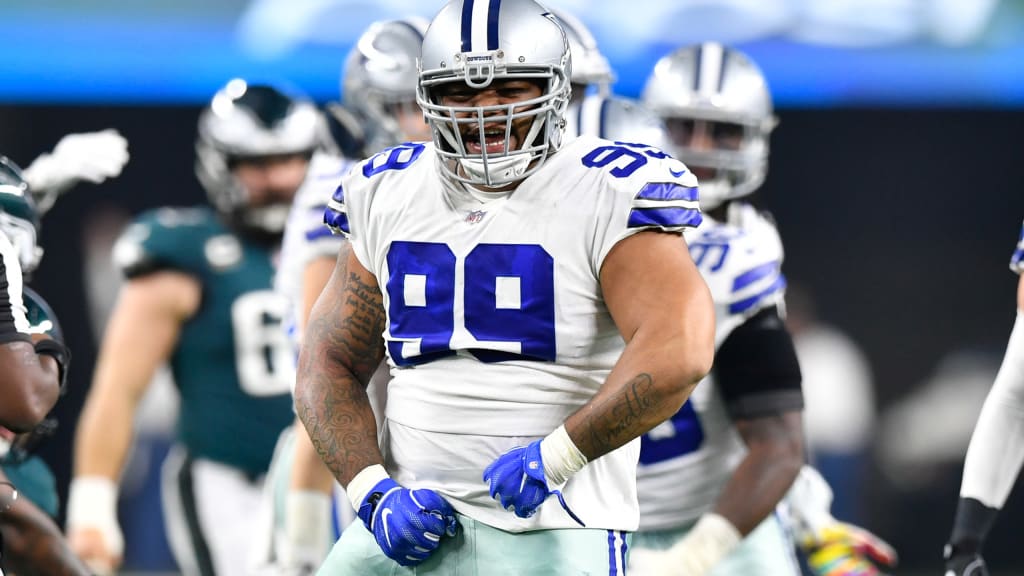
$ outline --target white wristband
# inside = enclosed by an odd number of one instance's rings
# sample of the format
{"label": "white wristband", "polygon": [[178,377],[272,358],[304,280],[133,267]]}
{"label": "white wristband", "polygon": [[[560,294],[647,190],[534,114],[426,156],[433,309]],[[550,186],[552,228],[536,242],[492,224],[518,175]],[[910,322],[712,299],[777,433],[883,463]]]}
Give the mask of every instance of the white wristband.
{"label": "white wristband", "polygon": [[587,464],[588,460],[575,444],[569,436],[563,424],[542,440],[540,444],[540,449],[545,475],[550,484],[557,486],[564,484],[569,478]]}
{"label": "white wristband", "polygon": [[285,516],[284,520],[286,544],[282,551],[283,561],[286,566],[296,566],[304,564],[320,565],[326,557],[331,544],[331,498],[323,493],[315,490],[290,490],[287,494],[285,502]]}
{"label": "white wristband", "polygon": [[381,464],[368,466],[355,475],[346,487],[346,493],[354,509],[358,511],[367,495],[377,483],[389,477],[387,472]]}
{"label": "white wristband", "polygon": [[67,509],[67,525],[70,530],[78,528],[94,528],[100,531],[111,551],[119,557],[123,552],[123,539],[117,519],[118,486],[112,479],[101,476],[81,476],[73,479],[70,485]]}
{"label": "white wristband", "polygon": [[673,571],[690,576],[701,576],[709,572],[742,541],[742,535],[726,518],[714,513],[707,513],[701,517],[697,523],[682,540],[673,546],[668,552],[667,564],[676,567]]}

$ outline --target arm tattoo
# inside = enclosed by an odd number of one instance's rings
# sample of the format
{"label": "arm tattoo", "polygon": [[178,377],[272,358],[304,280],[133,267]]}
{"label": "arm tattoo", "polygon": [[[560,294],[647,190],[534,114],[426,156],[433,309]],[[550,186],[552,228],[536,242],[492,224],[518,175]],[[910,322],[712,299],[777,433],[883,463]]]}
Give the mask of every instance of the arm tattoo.
{"label": "arm tattoo", "polygon": [[625,444],[650,429],[657,422],[651,423],[651,418],[658,412],[657,405],[660,401],[655,389],[651,374],[641,373],[628,382],[618,393],[593,405],[583,423],[579,445],[579,449],[591,459],[601,456]]}
{"label": "arm tattoo", "polygon": [[341,263],[311,313],[300,357],[296,401],[300,418],[306,427],[319,455],[342,484],[346,485],[354,475],[367,466],[381,462],[376,433],[376,424],[366,392],[366,385],[383,357],[382,333],[386,322],[381,292],[375,282],[365,282],[363,276],[352,273]]}

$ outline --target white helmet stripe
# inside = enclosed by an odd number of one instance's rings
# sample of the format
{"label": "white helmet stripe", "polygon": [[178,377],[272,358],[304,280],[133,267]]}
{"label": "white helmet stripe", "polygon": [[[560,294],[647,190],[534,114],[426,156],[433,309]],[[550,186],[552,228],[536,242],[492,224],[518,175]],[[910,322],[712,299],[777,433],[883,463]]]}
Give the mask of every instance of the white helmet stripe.
{"label": "white helmet stripe", "polygon": [[716,43],[706,43],[701,45],[697,52],[696,81],[696,91],[704,96],[711,96],[720,92],[723,68],[723,46]]}

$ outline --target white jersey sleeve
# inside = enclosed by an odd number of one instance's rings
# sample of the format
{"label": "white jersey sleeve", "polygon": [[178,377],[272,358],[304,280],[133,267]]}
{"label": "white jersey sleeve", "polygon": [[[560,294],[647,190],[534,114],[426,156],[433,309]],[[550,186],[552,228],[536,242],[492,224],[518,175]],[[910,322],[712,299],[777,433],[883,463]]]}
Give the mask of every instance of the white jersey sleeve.
{"label": "white jersey sleeve", "polygon": [[1018,311],[1016,320],[1002,364],[984,404],[970,442],[965,461],[960,495],[964,498],[974,498],[990,508],[1002,508],[1015,482],[1024,460],[1024,311]]}
{"label": "white jersey sleeve", "polygon": [[[681,231],[700,222],[694,178],[682,164],[649,147],[620,145],[588,136],[571,141],[512,192],[490,194],[441,179],[432,144],[403,144],[364,161],[345,177],[329,204],[326,220],[337,231],[349,237],[355,257],[378,279],[387,316],[384,339],[391,371],[387,410],[390,446],[386,447],[386,466],[400,484],[437,489],[462,513],[507,531],[573,527],[577,524],[558,506],[544,506],[536,517],[521,520],[503,509],[488,495],[481,473],[503,451],[549,434],[596,394],[622,352],[625,343],[604,303],[599,279],[601,264],[617,242],[644,230]],[[586,465],[564,488],[565,500],[590,527],[633,531],[638,522],[635,470],[640,441],[635,441]]]}
{"label": "white jersey sleeve", "polygon": [[343,238],[331,234],[331,230],[324,224],[324,215],[327,204],[345,172],[354,164],[350,160],[318,152],[312,157],[305,181],[296,193],[287,220],[281,247],[280,257],[274,281],[274,289],[289,299],[289,311],[284,326],[297,345],[298,337],[296,323],[302,304],[302,281],[304,269],[309,262],[320,257],[335,258]]}
{"label": "white jersey sleeve", "polygon": [[[1006,353],[990,392],[987,396],[971,439],[965,461],[960,495],[964,498],[974,498],[990,508],[1002,508],[1014,484],[1024,461],[1024,311],[1018,310],[1016,320],[1008,342]],[[1011,258],[1010,269],[1020,274],[1024,265],[1024,229]]]}
{"label": "white jersey sleeve", "polygon": [[1009,264],[1011,270],[1019,274],[1024,270],[1024,226],[1022,226],[1022,231],[1015,249],[1011,257],[1010,266]]}
{"label": "white jersey sleeve", "polygon": [[[746,453],[746,449],[738,433],[713,372],[699,384],[681,409],[671,418],[643,436],[637,476],[641,515],[641,531],[673,529],[693,522],[712,507],[722,488]],[[774,224],[749,204],[735,203],[730,208],[728,221],[723,223],[707,217],[699,228],[685,233],[691,256],[710,289],[716,312],[716,351],[733,331],[761,310],[782,304],[785,280],[781,270],[783,255],[782,245]]]}

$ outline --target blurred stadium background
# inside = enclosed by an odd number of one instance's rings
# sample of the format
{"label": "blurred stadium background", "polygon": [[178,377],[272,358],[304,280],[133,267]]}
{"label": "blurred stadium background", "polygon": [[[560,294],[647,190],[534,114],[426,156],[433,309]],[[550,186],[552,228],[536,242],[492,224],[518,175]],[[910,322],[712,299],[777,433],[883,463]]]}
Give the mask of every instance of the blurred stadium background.
{"label": "blurred stadium background", "polygon": [[[1016,280],[1006,266],[1024,217],[1024,177],[1021,173],[1024,127],[1024,0],[643,0],[550,0],[549,5],[569,10],[589,25],[618,76],[615,92],[636,97],[655,60],[677,46],[707,39],[733,43],[760,62],[773,90],[781,123],[773,135],[770,173],[760,198],[779,222],[787,250],[785,271],[794,289],[793,314],[804,320],[812,313],[860,350],[867,365],[858,367],[857,357],[821,356],[809,391],[809,426],[816,460],[837,489],[837,514],[868,527],[894,544],[903,556],[898,574],[939,574],[941,548],[952,520],[966,443],[1012,327]],[[131,159],[122,177],[100,187],[83,186],[60,202],[43,223],[46,257],[33,282],[58,312],[74,352],[71,394],[57,407],[62,429],[44,448],[64,495],[70,472],[71,435],[92,371],[98,333],[117,285],[109,265],[109,244],[127,217],[150,206],[204,202],[192,170],[196,115],[209,96],[231,76],[288,83],[323,102],[338,98],[340,65],[354,38],[373,20],[416,14],[431,17],[440,0],[49,0],[5,0],[0,6],[4,38],[0,56],[0,151],[25,166],[66,133],[116,127],[130,142]],[[129,549],[126,568],[137,571],[166,571],[170,559],[160,540],[159,504],[151,472],[165,449],[170,402],[157,386],[152,417],[140,418],[141,434],[123,491],[132,504],[121,511],[126,534],[139,545]],[[1024,519],[1024,494],[1014,494],[993,532],[986,556],[997,573],[1024,574],[1024,561],[1017,548]]]}

